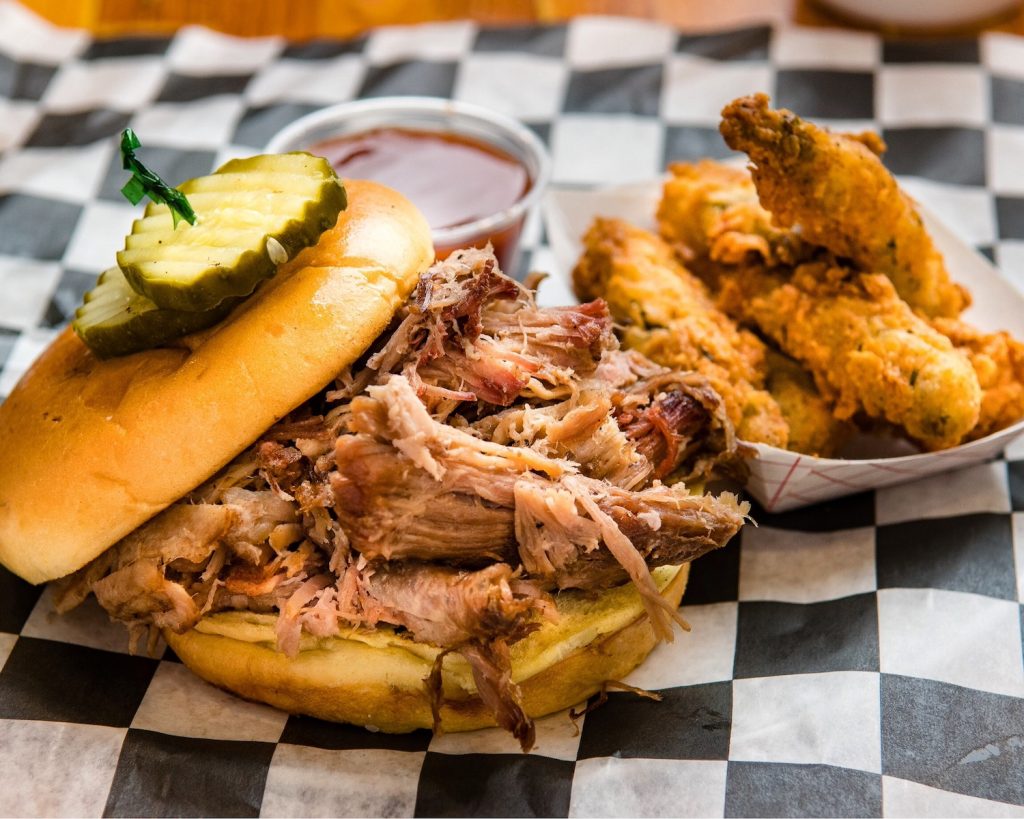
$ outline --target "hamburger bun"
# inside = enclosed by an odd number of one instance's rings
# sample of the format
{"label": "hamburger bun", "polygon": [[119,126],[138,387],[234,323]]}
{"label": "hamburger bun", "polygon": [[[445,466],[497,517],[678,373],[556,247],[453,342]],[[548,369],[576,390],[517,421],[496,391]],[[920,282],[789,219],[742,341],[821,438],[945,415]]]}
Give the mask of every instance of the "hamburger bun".
{"label": "hamburger bun", "polygon": [[373,182],[351,181],[347,183],[350,205],[316,245],[302,251],[220,325],[180,340],[177,345],[106,360],[96,358],[70,329],[64,331],[33,365],[0,408],[0,563],[36,585],[74,572],[227,464],[280,418],[318,392],[364,352],[387,325],[434,256],[429,227],[420,213],[400,194]]}
{"label": "hamburger bun", "polygon": [[[165,631],[164,636],[177,655],[196,674],[211,683],[247,699],[267,703],[285,711],[397,733],[434,726],[426,680],[441,649],[415,641],[389,628],[353,629],[338,637],[316,638],[304,634],[298,656],[291,660],[275,648],[274,616],[240,612],[227,612],[205,617],[196,628],[182,634]],[[600,690],[607,681],[620,680],[644,660],[658,641],[633,584],[594,594],[564,592],[557,597],[559,617],[511,646],[512,678],[520,686],[524,711],[533,719],[578,704]],[[443,660],[441,728],[448,733],[495,726],[494,714],[479,697],[468,662],[452,653]],[[663,597],[678,606],[689,575],[689,564],[653,571]]]}

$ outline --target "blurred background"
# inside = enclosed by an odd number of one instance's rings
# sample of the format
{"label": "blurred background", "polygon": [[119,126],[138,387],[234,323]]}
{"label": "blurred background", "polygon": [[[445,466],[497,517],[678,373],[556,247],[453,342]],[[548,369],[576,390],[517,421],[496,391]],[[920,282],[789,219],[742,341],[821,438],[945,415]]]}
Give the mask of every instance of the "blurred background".
{"label": "blurred background", "polygon": [[614,14],[647,18],[690,28],[710,28],[758,21],[795,22],[804,25],[833,26],[840,24],[878,28],[892,34],[934,34],[969,33],[983,29],[1024,33],[1024,7],[1016,0],[716,0],[471,0],[221,0],[22,0],[24,5],[59,25],[86,28],[97,34],[112,36],[139,33],[169,33],[186,24],[200,24],[231,34],[256,36],[277,34],[297,40],[320,36],[350,36],[380,25],[469,18],[486,23],[545,23],[562,21],[581,14]]}

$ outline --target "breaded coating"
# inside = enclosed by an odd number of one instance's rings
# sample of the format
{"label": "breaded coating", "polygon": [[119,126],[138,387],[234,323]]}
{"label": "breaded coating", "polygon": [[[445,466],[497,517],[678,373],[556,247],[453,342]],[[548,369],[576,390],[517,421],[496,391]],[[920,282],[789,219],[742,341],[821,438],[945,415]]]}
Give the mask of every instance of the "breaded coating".
{"label": "breaded coating", "polygon": [[982,392],[980,416],[977,424],[967,437],[971,440],[981,438],[1024,419],[1024,345],[1006,332],[986,333],[960,320],[937,318],[931,324],[968,357],[976,373]]}
{"label": "breaded coating", "polygon": [[845,420],[859,412],[898,425],[925,448],[935,450],[956,445],[970,433],[978,421],[982,394],[976,374],[966,356],[900,299],[891,281],[881,274],[860,274],[818,262],[800,265],[790,277],[748,265],[722,274],[719,304],[735,318],[752,324],[810,371],[822,395],[835,403],[835,416]]}
{"label": "breaded coating", "polygon": [[853,262],[861,271],[888,275],[902,299],[926,316],[956,317],[969,303],[968,293],[951,281],[942,258],[925,229],[912,201],[904,194],[877,155],[885,146],[873,133],[854,136],[833,133],[812,124],[785,110],[771,110],[766,94],[738,98],[723,109],[720,130],[730,148],[747,153],[753,163],[752,174],[761,202],[779,224],[788,228],[798,225],[802,238]]}
{"label": "breaded coating", "polygon": [[732,380],[720,361],[701,357],[704,338],[695,338],[693,334],[695,321],[684,320],[672,322],[668,327],[643,329],[638,327],[626,327],[620,334],[624,348],[635,350],[658,364],[674,369],[690,369],[705,375],[722,399],[728,415],[735,427],[739,438],[745,442],[762,443],[781,448],[788,447],[788,426],[779,405],[768,391],[742,379]]}
{"label": "breaded coating", "polygon": [[[805,243],[793,231],[772,225],[771,214],[761,205],[749,169],[730,166],[711,160],[702,160],[696,163],[675,163],[670,166],[671,177],[665,182],[657,214],[660,234],[708,280],[715,281],[720,278],[722,266],[758,262],[768,267],[791,266],[810,257],[817,249]],[[765,361],[765,387],[776,401],[789,427],[788,449],[824,457],[832,457],[853,432],[853,424],[834,417],[832,404],[819,393],[811,376],[796,362],[779,352],[768,349]]]}
{"label": "breaded coating", "polygon": [[832,404],[821,395],[809,373],[791,358],[769,348],[766,357],[766,387],[780,407],[789,427],[788,449],[825,458],[834,457],[842,446],[852,435],[854,427],[851,423],[834,417]]}
{"label": "breaded coating", "polygon": [[688,262],[704,258],[720,264],[741,264],[754,254],[768,266],[793,265],[805,259],[813,249],[792,231],[772,224],[772,215],[761,205],[749,170],[705,159],[695,163],[674,163],[669,166],[670,176],[665,182],[657,213],[659,232]]}
{"label": "breaded coating", "polygon": [[625,325],[622,334],[623,345],[641,352],[659,364],[703,373],[720,396],[741,439],[785,448],[789,429],[776,402],[763,388],[764,344],[748,331],[741,330],[716,307],[705,286],[676,260],[671,248],[653,234],[616,219],[597,219],[584,237],[584,251],[573,273],[575,290],[581,301],[604,297],[615,320]]}

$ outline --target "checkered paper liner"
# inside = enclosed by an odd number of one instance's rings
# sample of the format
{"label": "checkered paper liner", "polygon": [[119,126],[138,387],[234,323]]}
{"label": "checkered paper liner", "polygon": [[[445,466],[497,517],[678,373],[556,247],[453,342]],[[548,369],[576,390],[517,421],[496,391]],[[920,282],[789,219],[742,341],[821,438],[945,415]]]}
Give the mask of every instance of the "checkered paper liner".
{"label": "checkered paper liner", "polygon": [[[128,656],[123,635],[94,605],[57,618],[49,594],[0,571],[0,815],[1024,815],[1024,668],[1021,639],[1024,568],[1024,447],[1001,458],[911,484],[865,492],[782,515],[753,510],[758,525],[694,565],[684,613],[694,630],[661,647],[628,681],[663,693],[661,704],[618,693],[574,727],[563,713],[539,722],[537,751],[525,756],[499,731],[432,737],[427,732],[390,736],[289,715],[230,697],[198,681],[168,652],[157,658]],[[888,43],[868,33],[760,27],[696,34],[629,19],[581,18],[566,26],[484,29],[469,23],[379,29],[360,39],[289,44],[275,38],[241,41],[192,27],[171,38],[101,40],[47,26],[18,6],[0,0],[0,390],[3,396],[62,324],[119,245],[135,210],[121,199],[114,135],[126,124],[142,135],[146,158],[174,181],[208,171],[221,160],[258,149],[283,125],[326,104],[387,93],[433,94],[487,105],[527,121],[552,147],[556,184],[586,187],[654,179],[669,160],[727,155],[714,129],[722,102],[757,89],[772,92],[777,102],[834,125],[883,130],[893,170],[921,178],[914,191],[964,240],[993,257],[1010,282],[1024,267],[1024,42],[1006,34],[952,42]],[[552,267],[539,221],[529,235],[526,267]],[[548,304],[571,298],[556,278],[541,291]]]}

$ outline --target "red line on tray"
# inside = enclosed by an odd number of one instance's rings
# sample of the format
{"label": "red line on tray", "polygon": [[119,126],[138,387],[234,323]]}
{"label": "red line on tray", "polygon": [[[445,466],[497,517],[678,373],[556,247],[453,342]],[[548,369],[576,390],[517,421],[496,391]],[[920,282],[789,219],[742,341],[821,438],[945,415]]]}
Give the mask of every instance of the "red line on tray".
{"label": "red line on tray", "polygon": [[771,511],[783,490],[787,484],[796,468],[802,460],[801,456],[798,456],[779,485],[771,499],[767,507],[767,511]]}
{"label": "red line on tray", "polygon": [[862,486],[836,478],[824,472],[817,470],[811,470],[810,474],[818,476],[832,483],[848,488],[856,490],[860,490]]}
{"label": "red line on tray", "polygon": [[758,456],[757,460],[762,464],[774,466],[787,466],[791,465],[787,461],[779,460],[771,460]]}

